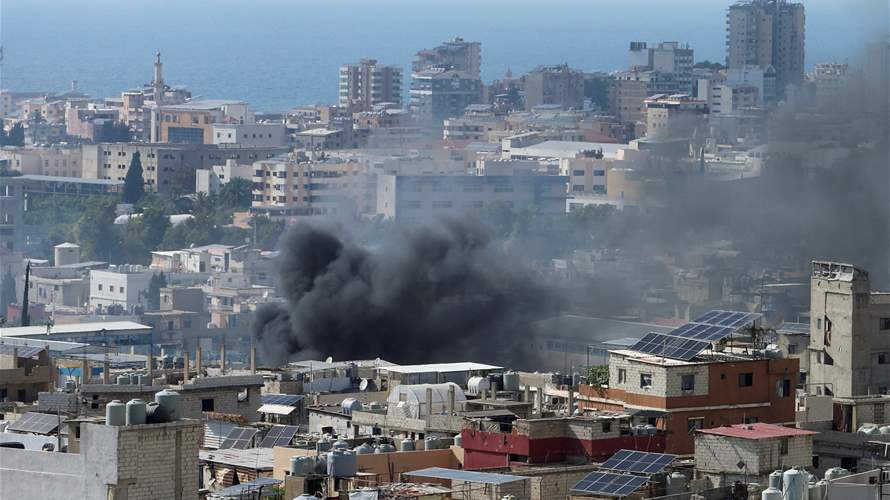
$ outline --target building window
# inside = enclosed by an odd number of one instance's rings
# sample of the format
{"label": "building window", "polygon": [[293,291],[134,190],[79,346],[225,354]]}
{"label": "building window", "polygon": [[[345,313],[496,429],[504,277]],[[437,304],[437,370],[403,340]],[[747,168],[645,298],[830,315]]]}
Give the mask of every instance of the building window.
{"label": "building window", "polygon": [[890,363],[890,355],[887,354],[889,353],[879,353],[877,357],[877,360],[878,364],[886,364]]}
{"label": "building window", "polygon": [[652,374],[650,373],[641,373],[640,376],[640,388],[650,388],[652,385]]}
{"label": "building window", "polygon": [[695,374],[689,374],[687,375],[681,375],[681,391],[694,391],[695,383]]}
{"label": "building window", "polygon": [[688,434],[692,435],[697,430],[703,429],[704,419],[703,417],[695,417],[687,419],[687,430]]}
{"label": "building window", "polygon": [[98,284],[98,291],[102,291],[103,290],[103,286],[100,282],[100,284]]}
{"label": "building window", "polygon": [[749,372],[745,373],[740,373],[738,379],[739,377],[739,387],[749,387],[753,386],[753,373]]}
{"label": "building window", "polygon": [[827,352],[823,352],[823,361],[825,365],[834,365],[833,359]]}
{"label": "building window", "polygon": [[882,331],[886,331],[890,330],[890,318],[880,318],[879,325],[880,330]]}
{"label": "building window", "polygon": [[123,294],[125,293],[125,287],[120,287],[120,293]]}
{"label": "building window", "polygon": [[789,355],[797,354],[798,352],[798,345],[796,344],[789,344],[787,350]]}
{"label": "building window", "polygon": [[584,176],[585,173],[584,170],[573,170],[573,176]]}
{"label": "building window", "polygon": [[783,456],[788,454],[789,442],[789,438],[787,437],[782,437],[784,438],[780,438],[779,447],[779,453]]}
{"label": "building window", "polygon": [[627,373],[626,374],[626,369],[620,368],[618,370],[618,384],[622,384],[626,383]]}
{"label": "building window", "polygon": [[604,177],[605,175],[605,171],[603,170],[595,170],[594,169],[593,174],[595,177]]}
{"label": "building window", "polygon": [[214,411],[214,399],[210,398],[206,399],[202,399],[201,402],[202,412],[210,412]]}
{"label": "building window", "polygon": [[783,379],[779,385],[779,397],[787,397],[791,395],[792,390],[791,383],[791,379]]}
{"label": "building window", "polygon": [[112,285],[109,286],[109,291],[112,292],[114,292],[114,286]]}
{"label": "building window", "polygon": [[612,423],[610,420],[606,420],[602,422],[602,432],[605,433],[611,433]]}

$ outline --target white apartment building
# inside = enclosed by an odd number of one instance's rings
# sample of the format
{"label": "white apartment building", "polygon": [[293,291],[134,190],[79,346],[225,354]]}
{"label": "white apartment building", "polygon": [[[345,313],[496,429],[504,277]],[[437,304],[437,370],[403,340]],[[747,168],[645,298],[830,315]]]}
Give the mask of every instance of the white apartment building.
{"label": "white apartment building", "polygon": [[147,303],[147,293],[150,280],[154,272],[137,265],[123,265],[105,270],[91,270],[90,275],[90,284],[89,303],[90,309],[97,313],[105,312],[112,308],[121,307],[125,313],[133,313],[137,307],[145,307]]}
{"label": "white apartment building", "polygon": [[234,145],[245,148],[256,147],[277,147],[284,146],[288,143],[285,124],[279,123],[214,123],[212,127],[212,144],[219,145]]}
{"label": "white apartment building", "polygon": [[225,165],[216,165],[212,166],[208,169],[196,169],[196,193],[217,194],[224,185],[236,178],[251,180],[253,173],[253,169],[251,165],[241,165],[235,160],[231,159],[227,159]]}

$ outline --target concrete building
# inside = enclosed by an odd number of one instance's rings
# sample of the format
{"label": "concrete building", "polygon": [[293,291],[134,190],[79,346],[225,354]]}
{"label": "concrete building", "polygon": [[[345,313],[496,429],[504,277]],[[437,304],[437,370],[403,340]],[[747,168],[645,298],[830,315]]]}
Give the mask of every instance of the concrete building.
{"label": "concrete building", "polygon": [[681,85],[686,86],[685,92],[692,92],[694,55],[693,49],[687,44],[684,45],[674,41],[660,43],[654,46],[650,46],[645,42],[631,42],[629,52],[629,69],[639,71],[654,71],[675,74]]}
{"label": "concrete building", "polygon": [[441,68],[450,69],[466,73],[472,79],[481,79],[481,44],[477,42],[470,42],[457,37],[436,47],[419,51],[415,56],[412,66],[412,72],[416,73],[435,68]]}
{"label": "concrete building", "polygon": [[771,65],[775,70],[778,95],[784,95],[786,86],[790,84],[799,84],[804,78],[805,21],[804,4],[782,0],[746,0],[731,5],[728,10],[726,25],[727,66],[731,69],[753,64],[765,69]]}
{"label": "concrete building", "polygon": [[2,344],[2,351],[0,351],[0,402],[11,402],[32,403],[38,400],[38,393],[51,390],[55,380],[54,376],[55,366],[50,356],[48,348],[34,347],[12,344]]}
{"label": "concrete building", "polygon": [[797,384],[798,363],[797,359],[759,359],[731,354],[702,355],[689,361],[668,358],[626,349],[610,351],[608,387],[581,386],[579,400],[581,407],[621,411],[640,409],[653,411],[664,418],[651,423],[667,431],[666,448],[667,453],[689,454],[694,451],[693,431],[729,425],[759,422],[780,424],[795,422],[795,388]]}
{"label": "concrete building", "polygon": [[162,106],[158,109],[159,129],[158,143],[214,144],[214,124],[226,123],[245,124],[254,124],[254,114],[245,102],[232,100],[195,100],[186,103]]}
{"label": "concrete building", "polygon": [[254,147],[250,148],[232,147],[228,145],[111,143],[110,143],[83,146],[83,177],[89,179],[102,179],[122,182],[125,178],[134,152],[139,151],[147,191],[165,193],[175,189],[196,185],[196,170],[224,164],[230,159],[241,165],[251,164],[256,161],[267,159],[288,151],[288,147]]}
{"label": "concrete building", "polygon": [[77,311],[84,311],[89,301],[89,276],[82,270],[75,267],[33,267],[29,285],[30,289],[29,296],[30,302],[46,305],[48,309],[54,312],[56,308],[71,309]]}
{"label": "concrete building", "polygon": [[705,80],[698,80],[698,98],[707,105],[708,115],[735,114],[759,105],[762,100],[757,86],[745,84],[733,84],[723,81]]}
{"label": "concrete building", "polygon": [[871,291],[868,272],[852,265],[833,262],[813,261],[812,266],[811,285],[809,361],[810,370],[808,392],[818,395],[829,395],[840,398],[847,398],[872,394],[886,394],[890,388],[890,320],[890,293]]}
{"label": "concrete building", "polygon": [[434,68],[413,73],[409,107],[421,124],[441,126],[444,119],[462,116],[469,105],[480,103],[482,96],[482,85],[480,79],[462,71],[438,68]]}
{"label": "concrete building", "polygon": [[430,221],[442,216],[461,217],[472,211],[480,210],[487,206],[502,204],[517,212],[530,211],[546,214],[559,214],[565,212],[565,189],[567,178],[553,175],[517,175],[496,176],[454,175],[446,176],[422,176],[386,175],[378,176],[377,189],[377,212],[385,217],[407,222]]}
{"label": "concrete building", "polygon": [[4,164],[10,169],[15,170],[23,174],[28,174],[65,177],[82,177],[82,154],[80,148],[51,146],[49,147],[5,147],[0,150],[0,164]]}
{"label": "concrete building", "polygon": [[582,72],[569,68],[567,64],[553,66],[539,66],[521,78],[525,99],[525,110],[529,111],[540,105],[559,105],[566,109],[572,108],[577,109],[583,108],[584,100],[584,76]]}
{"label": "concrete building", "polygon": [[223,186],[232,180],[237,178],[240,179],[251,180],[253,175],[253,169],[251,165],[242,165],[233,159],[227,159],[224,165],[216,165],[212,166],[208,169],[195,169],[196,182],[195,189],[195,193],[218,194]]}
{"label": "concrete building", "polygon": [[763,423],[733,425],[696,431],[694,436],[695,442],[695,468],[697,477],[709,479],[712,488],[732,485],[735,481],[756,482],[766,487],[769,474],[777,470],[784,470],[794,467],[812,468],[813,464],[813,438],[818,432]]}
{"label": "concrete building", "polygon": [[348,160],[335,156],[312,160],[305,156],[291,155],[254,163],[253,174],[254,191],[251,211],[274,217],[292,217],[322,215],[369,213],[374,210],[374,194],[369,191],[371,186],[366,163]]}
{"label": "concrete building", "polygon": [[90,500],[125,500],[163,498],[186,500],[198,500],[198,450],[204,427],[198,420],[180,420],[174,422],[125,426],[111,426],[92,421],[74,421],[69,424],[69,452],[46,452],[0,447],[0,463],[4,464],[3,479],[0,483],[0,498],[46,498],[62,494],[66,497]]}
{"label": "concrete building", "polygon": [[89,102],[86,106],[68,106],[65,112],[66,134],[72,137],[77,137],[89,141],[100,141],[113,140],[109,135],[111,127],[117,123],[119,116],[119,109],[106,107]]}
{"label": "concrete building", "polygon": [[260,148],[283,147],[287,145],[288,141],[285,124],[280,123],[214,123],[212,127],[212,144],[223,145],[245,148]]}
{"label": "concrete building", "polygon": [[381,65],[374,59],[363,59],[356,63],[341,66],[339,72],[339,105],[355,112],[370,111],[377,105],[384,103],[393,103],[400,105],[402,101],[402,68],[397,66]]}
{"label": "concrete building", "polygon": [[679,78],[676,74],[650,70],[635,70],[616,73],[610,83],[608,91],[609,107],[609,112],[623,122],[635,123],[644,120],[644,100],[651,95],[660,94],[674,94],[687,92],[684,79]]}
{"label": "concrete building", "polygon": [[110,313],[116,309],[125,314],[131,314],[138,308],[146,309],[147,301],[147,293],[150,280],[154,272],[139,266],[122,265],[106,270],[90,270],[90,282],[89,305],[90,309],[100,313]]}
{"label": "concrete building", "polygon": [[686,94],[678,94],[668,95],[658,94],[645,99],[644,104],[646,111],[646,138],[664,138],[668,139],[700,137],[707,129],[708,108],[706,102],[692,97]]}

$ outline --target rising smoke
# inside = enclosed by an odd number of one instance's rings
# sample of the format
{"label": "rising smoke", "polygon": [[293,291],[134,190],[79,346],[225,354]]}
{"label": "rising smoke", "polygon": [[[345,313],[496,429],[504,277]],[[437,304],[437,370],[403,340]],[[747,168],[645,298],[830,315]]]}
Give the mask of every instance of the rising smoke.
{"label": "rising smoke", "polygon": [[287,304],[268,305],[257,312],[252,330],[269,361],[333,357],[337,359],[365,359],[382,356],[391,361],[416,363],[441,360],[472,359],[518,363],[521,357],[518,347],[531,333],[529,322],[550,315],[555,309],[554,296],[531,274],[491,242],[486,230],[472,223],[448,219],[432,226],[396,229],[387,240],[368,245],[357,242],[345,228],[304,224],[294,227],[282,240],[280,262],[280,287]]}

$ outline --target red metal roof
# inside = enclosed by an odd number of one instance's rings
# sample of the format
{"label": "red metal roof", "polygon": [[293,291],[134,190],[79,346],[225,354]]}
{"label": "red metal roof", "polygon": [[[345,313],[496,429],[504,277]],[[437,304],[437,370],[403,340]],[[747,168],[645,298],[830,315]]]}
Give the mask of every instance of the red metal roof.
{"label": "red metal roof", "polygon": [[754,424],[738,424],[734,425],[701,430],[697,431],[701,433],[756,440],[761,439],[819,434],[816,432],[807,430],[764,423],[756,423]]}

